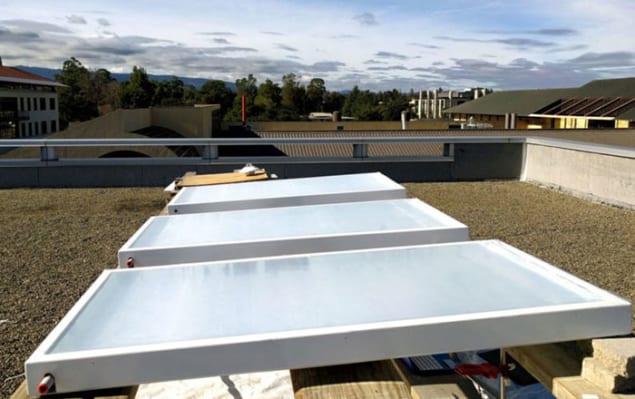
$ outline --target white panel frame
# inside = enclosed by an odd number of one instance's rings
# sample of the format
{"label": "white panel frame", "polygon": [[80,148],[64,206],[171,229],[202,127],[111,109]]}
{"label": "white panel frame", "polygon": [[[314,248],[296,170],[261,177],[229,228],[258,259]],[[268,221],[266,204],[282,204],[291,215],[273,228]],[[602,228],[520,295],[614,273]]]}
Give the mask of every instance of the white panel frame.
{"label": "white panel frame", "polygon": [[[194,201],[188,202],[181,198],[193,191],[209,192],[211,197],[220,185],[210,186],[204,186],[184,187],[174,196],[168,204],[168,215],[181,214],[265,208],[348,202],[394,199],[406,198],[406,189],[386,176],[379,172],[369,173],[331,176],[249,182],[241,183],[241,189],[248,185],[253,188],[253,198],[239,200],[233,199],[228,195],[224,198],[212,198],[208,201]],[[291,184],[298,180],[309,180],[317,182],[333,178],[345,178],[350,177],[352,187],[346,191],[332,192],[310,192],[293,196],[259,197],[260,190],[268,185]],[[354,179],[368,176],[376,177],[381,183],[371,190],[355,190]],[[230,189],[234,184],[222,185]]]}
{"label": "white panel frame", "polygon": [[[374,248],[465,241],[469,240],[469,231],[468,227],[433,207],[417,199],[403,199],[413,204],[424,213],[431,215],[444,225],[440,227],[432,227],[396,230],[379,230],[362,233],[353,233],[304,236],[223,243],[210,242],[206,244],[153,247],[135,247],[134,244],[156,218],[170,218],[183,216],[161,216],[151,217],[118,251],[118,266],[125,269],[128,258],[134,259],[134,267],[142,267],[201,262],[273,256]],[[291,213],[295,207],[287,207]]]}
{"label": "white panel frame", "polygon": [[[631,307],[630,303],[548,264],[503,243],[492,241],[498,244],[502,250],[525,257],[538,274],[546,275],[564,285],[575,286],[590,293],[595,297],[595,301],[565,305],[555,305],[479,313],[320,328],[170,343],[52,354],[47,353],[89,301],[97,294],[110,273],[136,273],[144,270],[107,270],[102,274],[29,358],[25,364],[28,393],[35,395],[37,385],[43,376],[50,373],[55,377],[56,392],[71,392],[168,380],[281,369],[310,367],[368,361],[407,356],[525,345],[627,334],[631,328]],[[439,245],[464,245],[469,243],[436,244]]]}

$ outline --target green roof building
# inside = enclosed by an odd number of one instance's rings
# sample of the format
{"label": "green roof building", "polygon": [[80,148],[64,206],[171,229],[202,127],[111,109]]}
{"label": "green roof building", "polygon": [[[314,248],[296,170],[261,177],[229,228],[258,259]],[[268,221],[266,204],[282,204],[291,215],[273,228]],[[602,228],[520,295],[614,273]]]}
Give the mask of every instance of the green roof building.
{"label": "green roof building", "polygon": [[558,128],[624,128],[635,127],[635,78],[624,78],[620,79],[594,80],[578,88],[503,91],[493,93],[475,100],[445,110],[457,122],[471,121],[491,125],[495,128],[516,128],[525,129]]}

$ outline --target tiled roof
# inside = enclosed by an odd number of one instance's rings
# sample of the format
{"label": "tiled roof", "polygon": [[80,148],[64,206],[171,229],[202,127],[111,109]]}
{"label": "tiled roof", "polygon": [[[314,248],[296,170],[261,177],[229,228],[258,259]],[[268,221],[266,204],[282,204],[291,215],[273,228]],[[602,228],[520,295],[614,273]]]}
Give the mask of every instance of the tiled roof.
{"label": "tiled roof", "polygon": [[53,86],[62,87],[64,85],[41,76],[21,70],[17,68],[12,67],[0,66],[0,82],[6,82],[28,84],[36,85]]}
{"label": "tiled roof", "polygon": [[[264,138],[308,138],[331,137],[397,137],[412,136],[416,137],[479,136],[525,137],[527,136],[548,137],[630,147],[635,146],[635,138],[631,131],[620,129],[613,130],[609,132],[605,129],[597,130],[593,129],[571,130],[566,129],[552,130],[505,130],[501,129],[487,130],[474,129],[476,130],[393,130],[371,131],[272,131],[262,132],[252,131],[258,136]],[[369,144],[368,155],[372,157],[405,156],[432,156],[437,157],[443,155],[443,145],[439,143],[393,143],[388,142],[379,144]],[[352,144],[327,143],[329,144],[307,144],[303,145],[287,144],[278,144],[274,146],[290,157],[298,157],[351,158],[352,152]]]}
{"label": "tiled roof", "polygon": [[[318,138],[341,137],[360,137],[411,136],[419,137],[424,136],[434,136],[439,135],[437,131],[406,131],[399,130],[395,131],[313,131],[309,132],[303,131],[280,131],[256,132],[257,135],[263,138]],[[392,156],[441,156],[443,152],[443,145],[439,143],[383,143],[379,144],[368,144],[368,155],[373,157]],[[353,149],[351,144],[326,143],[328,144],[279,144],[274,146],[287,155],[294,157],[318,157],[351,158]]]}

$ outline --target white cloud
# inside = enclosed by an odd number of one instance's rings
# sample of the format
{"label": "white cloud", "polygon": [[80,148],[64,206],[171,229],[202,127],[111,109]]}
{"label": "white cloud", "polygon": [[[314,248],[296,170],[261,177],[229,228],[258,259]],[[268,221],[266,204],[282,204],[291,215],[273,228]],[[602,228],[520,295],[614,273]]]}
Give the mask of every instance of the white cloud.
{"label": "white cloud", "polygon": [[379,24],[374,14],[369,12],[364,12],[364,13],[355,16],[352,18],[360,24],[370,26],[377,25]]}
{"label": "white cloud", "polygon": [[66,19],[68,23],[73,24],[85,24],[87,23],[85,18],[81,16],[75,15],[69,15],[71,16],[66,16]]}
{"label": "white cloud", "polygon": [[[261,81],[268,78],[278,82],[285,73],[321,77],[327,81],[329,89],[346,89],[357,83],[363,88],[391,89],[392,85],[403,90],[433,87],[493,86],[498,89],[524,87],[554,87],[579,84],[595,78],[635,75],[630,15],[635,15],[635,0],[605,0],[599,3],[594,0],[517,0],[513,4],[502,0],[427,2],[409,0],[393,3],[354,0],[350,2],[328,0],[318,3],[285,0],[226,2],[197,2],[182,0],[179,14],[173,13],[173,2],[156,0],[150,8],[136,2],[113,0],[106,3],[93,0],[67,0],[52,8],[43,0],[0,5],[0,41],[4,59],[12,63],[59,68],[65,59],[76,56],[88,67],[129,72],[134,64],[144,66],[148,72],[233,80],[252,73]],[[466,17],[456,18],[458,10]]]}

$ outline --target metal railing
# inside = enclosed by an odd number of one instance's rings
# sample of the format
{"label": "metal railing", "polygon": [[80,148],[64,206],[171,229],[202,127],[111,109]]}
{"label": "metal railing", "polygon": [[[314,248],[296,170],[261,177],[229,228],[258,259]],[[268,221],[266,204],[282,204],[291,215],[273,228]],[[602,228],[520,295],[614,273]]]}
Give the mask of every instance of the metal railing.
{"label": "metal railing", "polygon": [[432,143],[443,144],[443,156],[452,157],[454,144],[459,143],[463,144],[472,143],[484,144],[525,143],[526,137],[476,136],[452,136],[418,137],[408,136],[356,137],[287,138],[168,138],[146,139],[20,139],[0,140],[0,148],[40,148],[40,161],[58,161],[56,148],[65,147],[156,147],[179,146],[193,146],[201,148],[202,160],[211,161],[219,158],[219,147],[226,146],[261,146],[292,145],[347,144],[351,145],[351,157],[356,158],[369,158],[368,146],[372,144],[401,143]]}

